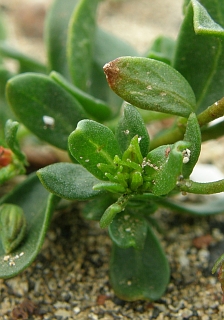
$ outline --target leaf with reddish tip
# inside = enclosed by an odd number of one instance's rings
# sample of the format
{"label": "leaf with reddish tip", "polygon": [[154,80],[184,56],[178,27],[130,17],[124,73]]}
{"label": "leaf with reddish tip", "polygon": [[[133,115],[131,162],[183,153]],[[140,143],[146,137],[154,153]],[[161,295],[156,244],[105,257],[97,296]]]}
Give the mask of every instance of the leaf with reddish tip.
{"label": "leaf with reddish tip", "polygon": [[170,66],[162,62],[147,58],[137,57],[120,57],[108,63],[104,67],[104,71],[111,89],[118,95],[131,104],[142,109],[150,110],[187,117],[195,109],[196,105],[195,97],[192,89],[187,81],[180,73]]}

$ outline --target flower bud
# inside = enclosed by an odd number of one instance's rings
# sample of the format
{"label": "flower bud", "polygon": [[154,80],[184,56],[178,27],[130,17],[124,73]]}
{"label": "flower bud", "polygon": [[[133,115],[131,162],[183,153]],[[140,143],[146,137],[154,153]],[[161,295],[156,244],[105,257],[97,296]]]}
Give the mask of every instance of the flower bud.
{"label": "flower bud", "polygon": [[24,213],[21,207],[18,206],[13,204],[3,204],[0,208],[0,234],[2,242],[2,245],[4,250],[7,254],[11,252],[20,244],[24,237],[26,229],[26,222]]}
{"label": "flower bud", "polygon": [[132,172],[131,176],[131,180],[130,187],[132,191],[137,191],[138,188],[143,184],[143,180],[141,172],[137,171],[133,171],[135,172]]}
{"label": "flower bud", "polygon": [[5,147],[0,146],[0,168],[6,166],[12,162],[12,151],[9,149],[3,148]]}
{"label": "flower bud", "polygon": [[101,228],[105,228],[109,226],[109,225],[113,220],[117,213],[121,212],[123,209],[123,207],[117,203],[114,203],[108,207],[101,218],[100,222],[100,226]]}

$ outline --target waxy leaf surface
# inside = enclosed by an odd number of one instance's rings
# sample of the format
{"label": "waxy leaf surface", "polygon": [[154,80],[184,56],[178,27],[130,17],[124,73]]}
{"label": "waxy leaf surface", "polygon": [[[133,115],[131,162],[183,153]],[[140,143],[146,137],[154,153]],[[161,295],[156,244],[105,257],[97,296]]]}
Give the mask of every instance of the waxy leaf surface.
{"label": "waxy leaf surface", "polygon": [[74,9],[80,0],[69,0],[63,1],[59,0],[55,0],[52,5],[48,12],[45,24],[45,32],[44,34],[47,53],[48,61],[48,67],[49,71],[53,70],[58,72],[67,78],[70,78],[67,62],[67,37],[69,21]]}
{"label": "waxy leaf surface", "polygon": [[144,299],[155,300],[161,297],[165,290],[168,283],[170,274],[168,261],[159,243],[152,230],[148,226],[147,233],[143,249],[139,250],[140,249],[130,248],[124,249],[119,247],[113,242],[112,254],[110,264],[110,281],[117,296],[121,299],[132,301]]}
{"label": "waxy leaf surface", "polygon": [[[216,101],[220,100],[224,95],[224,55],[223,32],[222,30],[222,36],[217,30],[215,23],[220,24],[223,28],[224,24],[224,14],[223,1],[221,0],[214,1],[206,0],[201,0],[200,4],[196,1],[191,2],[185,10],[186,14],[179,33],[173,65],[187,80],[191,86],[195,94],[197,103],[197,113],[201,112]],[[205,26],[209,23],[210,28],[206,31]],[[208,12],[206,15],[204,8],[200,5],[204,5]],[[209,20],[209,15],[210,13],[211,19]]]}
{"label": "waxy leaf surface", "polygon": [[117,126],[116,131],[116,137],[123,153],[126,150],[130,144],[131,140],[134,136],[138,135],[138,136],[140,140],[139,144],[141,151],[143,157],[146,156],[149,150],[149,143],[150,145],[149,136],[146,127],[142,118],[140,114],[136,108],[128,104],[125,104],[124,107],[123,115],[120,119]]}
{"label": "waxy leaf surface", "polygon": [[[8,81],[6,89],[7,100],[17,117],[27,128],[41,139],[61,149],[67,149],[67,140],[68,136],[74,129],[79,120],[85,118],[85,113],[78,101],[48,76],[32,73],[27,73],[16,76]],[[44,116],[51,117],[54,122],[53,125],[48,125],[44,120]]]}
{"label": "waxy leaf surface", "polygon": [[[54,195],[50,195],[48,191],[42,186],[36,174],[30,176],[22,183],[0,200],[0,204],[7,203],[18,205],[23,209],[26,219],[27,224],[25,237],[21,244],[10,254],[9,260],[4,261],[5,254],[0,241],[0,278],[9,278],[17,275],[30,265],[36,257],[39,252],[44,241],[45,236],[49,226],[53,210],[60,199]],[[11,258],[15,265],[9,265]]]}
{"label": "waxy leaf surface", "polygon": [[143,109],[156,111],[186,117],[195,109],[196,105],[194,94],[188,82],[184,79],[182,75],[170,66],[162,62],[147,58],[133,57],[120,57],[108,63],[104,67],[104,71],[111,89],[126,101],[137,107]]}
{"label": "waxy leaf surface", "polygon": [[113,160],[115,155],[117,155],[121,157],[121,153],[118,144],[112,131],[107,127],[92,120],[83,120],[78,123],[76,130],[71,133],[68,140],[69,144],[69,149],[72,155],[77,161],[97,178],[103,180],[108,180],[103,172],[97,168],[98,163],[113,164]]}
{"label": "waxy leaf surface", "polygon": [[184,141],[190,142],[190,148],[189,146],[190,154],[189,161],[185,164],[183,166],[182,170],[182,174],[184,178],[188,178],[192,172],[198,160],[200,154],[201,148],[201,133],[197,118],[195,113],[192,113],[189,117],[187,124],[186,131],[184,137]]}
{"label": "waxy leaf surface", "polygon": [[96,12],[98,4],[100,0],[80,0],[73,13],[69,25],[68,39],[67,50],[67,55],[69,67],[70,74],[74,84],[83,91],[87,91],[88,87],[88,80],[90,80],[93,58],[93,53],[94,43],[96,28]]}
{"label": "waxy leaf surface", "polygon": [[117,214],[113,221],[109,226],[109,234],[112,240],[118,247],[122,248],[126,248],[133,247],[137,249],[143,249],[145,244],[145,240],[147,235],[147,224],[144,218],[143,218],[138,214],[129,214],[126,209],[124,212]]}
{"label": "waxy leaf surface", "polygon": [[100,121],[108,119],[111,115],[111,110],[109,106],[103,101],[93,97],[70,83],[62,76],[58,73],[54,71],[50,73],[51,78],[60,85],[78,100],[88,114],[95,119],[99,120]]}
{"label": "waxy leaf surface", "polygon": [[95,177],[84,168],[81,165],[69,163],[56,163],[43,168],[38,170],[37,174],[41,182],[48,191],[62,198],[70,200],[85,200],[93,197],[97,195],[102,192],[93,190],[93,185],[99,182]]}
{"label": "waxy leaf surface", "polygon": [[178,178],[182,172],[183,160],[183,156],[182,151],[190,145],[185,141],[181,141],[171,145],[167,145],[161,146],[153,150],[147,155],[147,159],[153,164],[153,167],[145,167],[146,173],[154,180],[151,187],[151,191],[154,195],[158,196],[167,194],[175,188]]}

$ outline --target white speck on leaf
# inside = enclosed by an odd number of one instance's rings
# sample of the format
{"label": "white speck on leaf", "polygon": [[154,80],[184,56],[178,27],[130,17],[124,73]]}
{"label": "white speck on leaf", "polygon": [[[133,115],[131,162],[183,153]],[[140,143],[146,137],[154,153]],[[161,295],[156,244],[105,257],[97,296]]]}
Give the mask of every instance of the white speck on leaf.
{"label": "white speck on leaf", "polygon": [[44,115],[43,117],[43,121],[45,125],[45,129],[47,128],[51,128],[51,129],[53,128],[55,124],[55,120],[54,118],[50,116]]}
{"label": "white speck on leaf", "polygon": [[183,156],[183,162],[184,164],[188,163],[190,159],[191,151],[188,149],[186,149],[182,152]]}

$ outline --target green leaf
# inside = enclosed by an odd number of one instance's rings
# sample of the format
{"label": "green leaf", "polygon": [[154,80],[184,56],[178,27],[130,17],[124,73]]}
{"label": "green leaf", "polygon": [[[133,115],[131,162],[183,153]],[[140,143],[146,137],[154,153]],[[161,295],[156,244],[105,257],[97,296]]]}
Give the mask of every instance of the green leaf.
{"label": "green leaf", "polygon": [[147,234],[147,225],[145,219],[138,214],[129,214],[128,210],[125,211],[117,215],[109,226],[109,234],[112,240],[118,247],[123,248],[127,248],[131,247],[142,250],[144,247],[145,241]]}
{"label": "green leaf", "polygon": [[194,12],[194,29],[197,35],[198,34],[210,34],[224,36],[224,29],[218,24],[213,20],[205,8],[196,0],[191,0]]}
{"label": "green leaf", "polygon": [[6,203],[0,206],[0,237],[4,251],[8,254],[14,251],[20,244],[23,240],[26,232],[26,222],[25,215],[21,207],[18,206],[13,204],[6,204]]}
{"label": "green leaf", "polygon": [[103,67],[105,63],[123,55],[137,56],[138,54],[135,49],[120,39],[108,32],[97,27],[95,38],[93,57],[93,62],[91,78],[90,89],[90,93],[94,96],[106,101],[110,105],[114,115],[118,115],[119,110],[122,103],[122,99],[115,94],[109,87],[107,82],[103,71]]}
{"label": "green leaf", "polygon": [[170,274],[168,261],[161,247],[159,242],[150,228],[148,226],[147,234],[143,250],[133,248],[121,249],[113,242],[112,254],[110,264],[110,280],[116,295],[121,299],[130,301],[141,300],[158,300],[163,294],[169,281]]}
{"label": "green leaf", "polygon": [[96,13],[98,4],[100,0],[80,0],[73,13],[70,22],[69,26],[68,39],[67,52],[68,62],[70,74],[74,84],[83,91],[87,91],[88,87],[88,82],[90,79],[92,64],[93,58],[92,60],[93,52],[95,35],[96,27]]}
{"label": "green leaf", "polygon": [[110,108],[104,101],[97,99],[71,84],[57,72],[53,71],[52,73],[51,71],[50,77],[57,83],[61,86],[78,100],[88,114],[98,120],[101,121],[108,119],[111,115],[111,110]]}
{"label": "green leaf", "polygon": [[95,198],[94,199],[87,202],[87,204],[85,204],[84,208],[81,213],[84,218],[88,220],[94,220],[99,221],[101,218],[104,212],[114,201],[110,194],[105,194],[105,193],[102,195],[100,195]]}
{"label": "green leaf", "polygon": [[[203,196],[204,200],[204,201],[201,200],[197,203],[193,203],[185,201],[178,200],[176,199],[160,197],[160,198],[153,200],[159,203],[159,205],[169,208],[177,212],[181,213],[185,213],[202,216],[214,215],[222,213],[224,213],[224,202],[223,198],[218,197],[216,198],[212,197],[212,199],[207,196],[209,195]],[[202,196],[200,196],[200,199],[202,199]]]}
{"label": "green leaf", "polygon": [[[78,122],[80,120],[86,117],[83,109],[79,102],[60,86],[47,76],[33,73],[27,73],[25,74],[16,76],[8,81],[6,91],[8,102],[18,118],[27,128],[41,139],[61,149],[67,149],[67,140],[68,136],[72,131]],[[46,116],[50,118],[50,123],[45,120]]]}
{"label": "green leaf", "polygon": [[[205,34],[195,34],[194,25],[197,21],[197,15],[200,11],[201,5],[205,4],[205,8],[214,20],[221,25],[223,25],[224,15],[223,1],[221,0],[214,1],[206,0],[202,0],[200,5],[194,1],[194,9],[191,3],[186,10],[186,15],[181,27],[177,42],[173,66],[184,76],[191,86],[195,93],[197,104],[197,113],[201,112],[216,101],[220,100],[224,95],[224,79],[223,75],[224,65],[224,48],[223,39],[215,32],[212,33],[211,30]],[[200,25],[202,31],[204,25]]]}
{"label": "green leaf", "polygon": [[183,165],[182,172],[184,178],[188,178],[192,172],[198,160],[200,154],[201,148],[201,133],[197,118],[195,113],[191,113],[188,119],[186,130],[184,137],[184,141],[186,141],[190,143],[190,148],[189,146],[190,154],[189,161]]}
{"label": "green leaf", "polygon": [[108,63],[104,67],[104,71],[111,89],[126,101],[137,107],[143,109],[150,110],[187,117],[195,108],[196,104],[194,94],[188,82],[184,79],[182,75],[170,66],[162,62],[147,58],[131,57],[120,57]]}
{"label": "green leaf", "polygon": [[40,62],[36,60],[31,57],[25,55],[19,51],[10,46],[4,41],[0,41],[0,55],[4,56],[8,58],[11,58],[18,61],[20,65],[20,72],[26,72],[31,71],[35,72],[46,73],[46,67]]}
{"label": "green leaf", "polygon": [[175,188],[178,179],[182,172],[183,160],[183,150],[189,147],[189,142],[180,141],[172,145],[167,145],[161,146],[151,151],[147,156],[147,161],[150,161],[151,166],[145,166],[145,174],[149,176],[152,182],[152,185],[150,190],[154,195],[158,196],[167,194]]}
{"label": "green leaf", "polygon": [[113,166],[113,160],[115,155],[121,156],[121,153],[118,144],[112,131],[107,127],[94,121],[90,120],[83,120],[78,123],[76,130],[70,134],[68,141],[70,151],[72,155],[79,163],[100,180],[108,180],[103,173],[97,166],[99,163],[112,164]]}
{"label": "green leaf", "polygon": [[116,202],[116,203],[111,204],[105,211],[102,216],[100,220],[100,226],[101,228],[105,228],[109,226],[112,222],[116,215],[119,213],[124,209],[122,205]]}
{"label": "green leaf", "polygon": [[21,151],[17,138],[17,132],[19,127],[19,123],[17,121],[13,121],[9,119],[10,120],[7,120],[5,127],[5,139],[8,146],[11,149],[18,159],[26,165],[28,164],[26,158],[25,154]]}
{"label": "green leaf", "polygon": [[70,76],[67,63],[67,37],[69,22],[74,9],[79,2],[79,0],[69,0],[63,1],[59,0],[55,0],[52,5],[47,15],[45,22],[45,30],[44,35],[47,53],[48,61],[48,67],[49,71],[54,70],[60,73],[69,80]]}
{"label": "green leaf", "polygon": [[97,179],[84,168],[81,165],[69,163],[56,163],[43,168],[42,168],[36,172],[41,182],[46,189],[50,192],[62,198],[70,200],[85,200],[96,196],[101,192],[93,190],[93,185],[100,181]]}
{"label": "green leaf", "polygon": [[107,181],[103,181],[105,182],[101,182],[95,185],[94,185],[93,189],[96,190],[104,190],[114,193],[125,193],[126,189],[125,187],[118,183]]}
{"label": "green leaf", "polygon": [[6,30],[8,26],[9,25],[6,25],[5,17],[4,16],[3,12],[0,12],[0,40],[5,40],[7,36],[7,30]]}
{"label": "green leaf", "polygon": [[145,125],[143,120],[140,114],[135,107],[131,106],[132,105],[125,104],[124,107],[124,112],[118,123],[116,130],[116,137],[118,141],[120,147],[123,153],[128,148],[133,137],[137,135],[141,139],[139,143],[140,149],[143,157],[146,156],[149,150],[149,146],[150,142],[148,132]]}
{"label": "green leaf", "polygon": [[[13,252],[10,256],[9,260],[4,261],[5,254],[2,246],[0,242],[0,278],[9,278],[17,275],[30,265],[36,257],[40,250],[47,232],[53,211],[59,199],[53,195],[49,195],[48,191],[42,186],[35,174],[30,176],[22,183],[0,200],[0,204],[9,203],[20,206],[24,211],[27,223],[26,232],[26,236],[20,245]],[[10,267],[10,260],[12,265]]]}
{"label": "green leaf", "polygon": [[119,56],[129,55],[130,56],[137,56],[140,54],[131,45],[125,42],[111,33],[105,31],[98,27],[96,33],[94,52],[94,61],[96,62],[97,66],[101,68],[102,70],[103,65],[107,63],[107,62],[115,59]]}
{"label": "green leaf", "polygon": [[147,58],[149,58],[161,61],[170,65],[171,65],[172,62],[175,49],[175,41],[172,39],[168,37],[162,36],[158,36],[160,37],[156,38],[151,47],[146,55]]}

